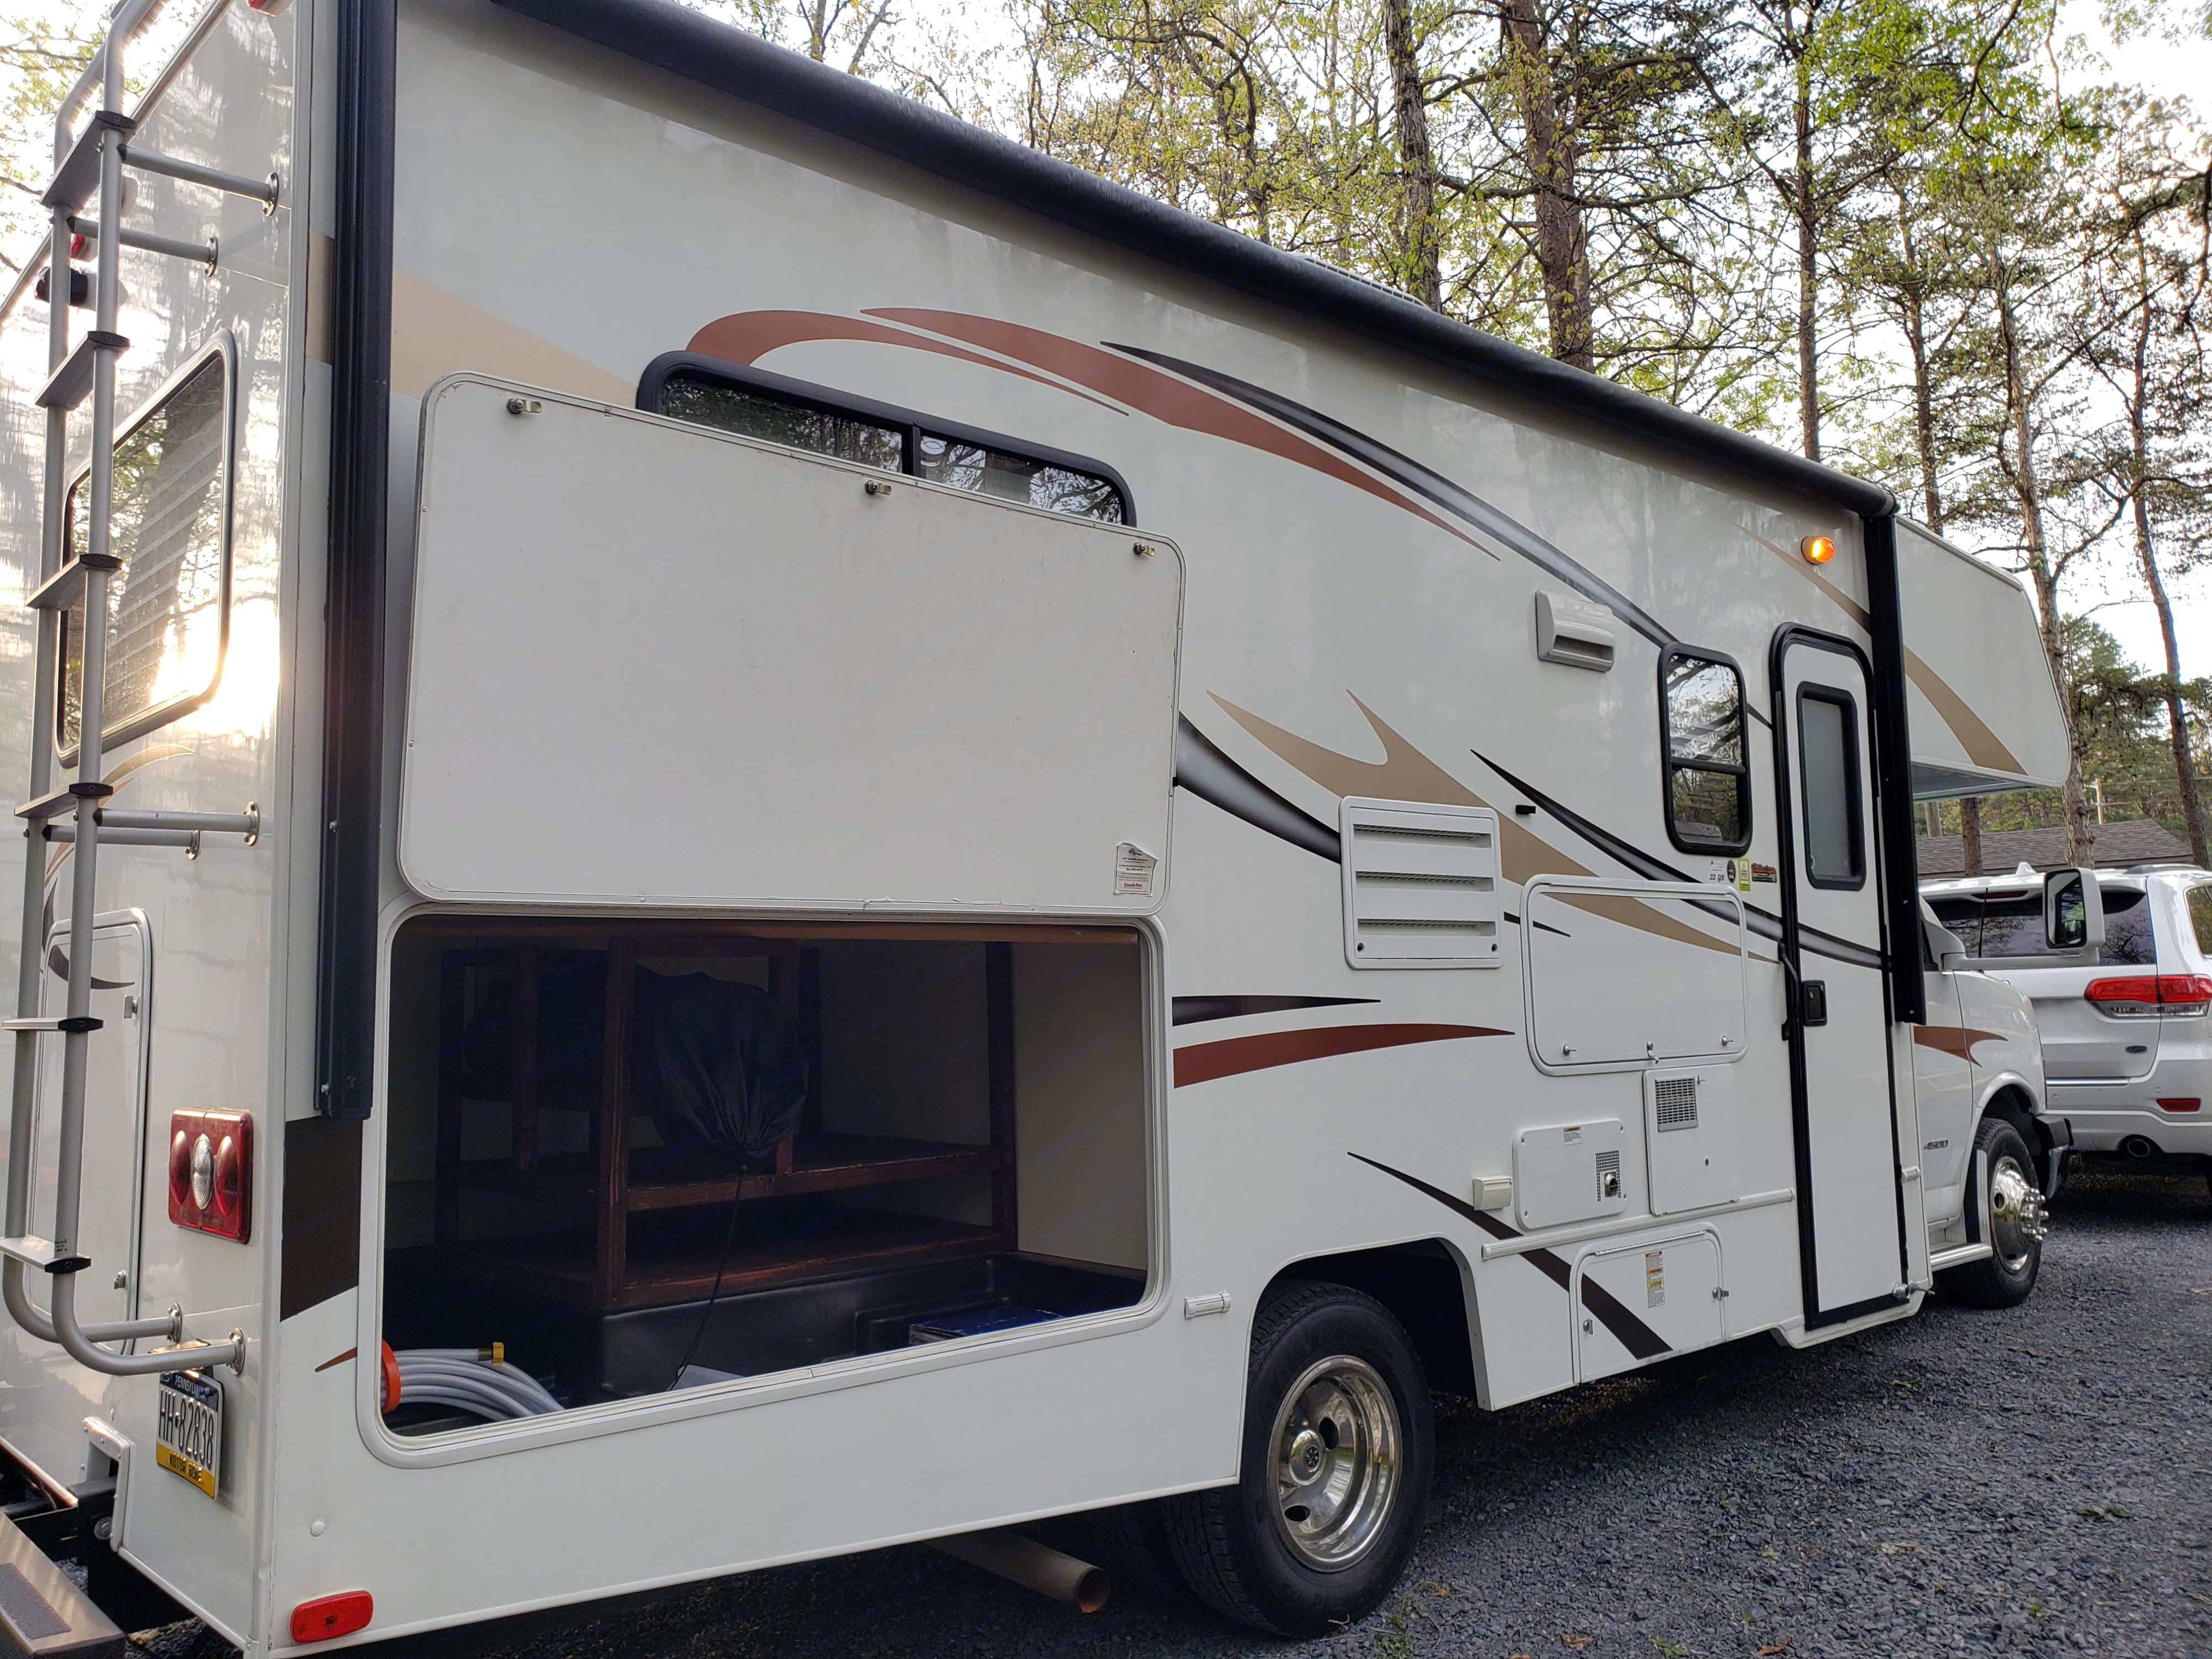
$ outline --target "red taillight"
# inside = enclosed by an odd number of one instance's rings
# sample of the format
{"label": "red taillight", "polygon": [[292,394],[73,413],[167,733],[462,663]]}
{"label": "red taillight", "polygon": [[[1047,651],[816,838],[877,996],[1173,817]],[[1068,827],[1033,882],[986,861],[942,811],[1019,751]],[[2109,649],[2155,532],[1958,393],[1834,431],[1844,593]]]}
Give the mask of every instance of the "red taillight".
{"label": "red taillight", "polygon": [[191,1188],[191,1158],[192,1136],[180,1127],[173,1130],[169,1158],[169,1195],[173,1219],[179,1207],[190,1204]]}
{"label": "red taillight", "polygon": [[292,1611],[291,1635],[295,1643],[310,1643],[351,1634],[366,1627],[373,1616],[374,1606],[372,1595],[365,1589],[333,1594],[301,1603]]}
{"label": "red taillight", "polygon": [[250,1239],[252,1215],[252,1125],[250,1115],[234,1111],[186,1110],[173,1114],[168,1202],[169,1219],[182,1226],[243,1243]]}
{"label": "red taillight", "polygon": [[2106,1013],[2124,1017],[2136,1017],[2162,1013],[2181,1015],[2202,1014],[2212,1006],[2212,976],[2196,975],[2138,975],[2094,980],[2084,990],[2084,997]]}
{"label": "red taillight", "polygon": [[2160,1109],[2170,1113],[2195,1113],[2201,1109],[2201,1100],[2197,1097],[2159,1097],[2155,1103]]}

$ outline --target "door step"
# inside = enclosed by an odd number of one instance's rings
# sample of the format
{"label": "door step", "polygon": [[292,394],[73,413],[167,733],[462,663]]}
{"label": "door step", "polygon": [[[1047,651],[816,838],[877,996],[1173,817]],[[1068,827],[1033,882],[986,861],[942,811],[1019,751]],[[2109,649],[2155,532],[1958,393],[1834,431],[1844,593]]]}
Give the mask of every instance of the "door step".
{"label": "door step", "polygon": [[0,1516],[0,1659],[121,1659],[126,1650],[125,1636],[55,1564],[10,1520]]}

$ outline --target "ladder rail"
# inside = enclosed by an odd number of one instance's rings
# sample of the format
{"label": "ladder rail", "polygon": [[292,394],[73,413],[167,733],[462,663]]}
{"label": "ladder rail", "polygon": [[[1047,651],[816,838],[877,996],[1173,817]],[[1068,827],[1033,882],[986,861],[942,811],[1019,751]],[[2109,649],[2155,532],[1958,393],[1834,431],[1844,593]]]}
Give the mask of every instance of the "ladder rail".
{"label": "ladder rail", "polygon": [[[76,1251],[82,1182],[84,1094],[88,1066],[100,797],[88,792],[77,800],[69,953],[54,1219],[47,1271],[52,1281],[49,1310],[38,1310],[23,1279],[24,1261],[11,1254],[0,1261],[0,1297],[19,1324],[94,1371],[117,1376],[154,1374],[184,1364],[176,1349],[123,1355],[97,1345],[146,1335],[182,1340],[182,1316],[85,1325],[76,1316],[76,1274],[89,1263]],[[117,347],[100,346],[94,354],[86,551],[100,556],[86,569],[77,778],[97,781],[100,776],[112,506]],[[27,845],[6,1203],[7,1235],[20,1239],[28,1231],[30,1121],[36,1081],[38,1030],[20,1023],[36,1018],[46,945],[31,921],[44,912],[45,878],[35,841]],[[108,110],[122,106],[124,47],[160,9],[164,0],[124,0],[94,59],[64,97],[55,118],[56,166],[67,159],[75,115],[96,85]],[[46,794],[52,778],[54,707],[58,679],[59,611],[40,611],[35,660],[34,718],[30,767],[33,797]],[[47,409],[40,580],[51,578],[68,556],[63,520],[68,410]],[[94,330],[112,337],[118,303],[120,235],[100,237],[96,245]],[[100,132],[100,223],[120,227],[123,132],[110,126]],[[69,356],[69,295],[51,285],[49,349],[56,370]],[[56,209],[47,260],[52,271],[70,270],[70,216],[65,206]],[[193,1348],[191,1360],[243,1365],[246,1340],[235,1331],[228,1343]]]}

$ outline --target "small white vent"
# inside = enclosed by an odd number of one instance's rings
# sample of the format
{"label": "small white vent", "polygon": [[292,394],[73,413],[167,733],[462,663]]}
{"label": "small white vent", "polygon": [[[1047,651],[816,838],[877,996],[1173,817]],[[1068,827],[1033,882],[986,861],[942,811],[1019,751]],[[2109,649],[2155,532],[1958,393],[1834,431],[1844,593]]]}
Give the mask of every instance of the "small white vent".
{"label": "small white vent", "polygon": [[1353,968],[1496,966],[1500,959],[1501,895],[1498,890],[1496,815],[1485,809],[1346,800],[1341,816],[1346,956]]}
{"label": "small white vent", "polygon": [[1612,613],[1605,608],[1572,596],[1539,591],[1535,595],[1535,626],[1537,653],[1540,660],[1600,672],[1608,672],[1613,665],[1616,653]]}
{"label": "small white vent", "polygon": [[1698,1122],[1698,1079],[1693,1076],[1658,1079],[1653,1083],[1655,1127],[1661,1133],[1695,1129]]}
{"label": "small white vent", "polygon": [[1595,1156],[1596,1195],[1600,1200],[1608,1200],[1619,1198],[1621,1193],[1621,1153],[1618,1148],[1599,1152]]}

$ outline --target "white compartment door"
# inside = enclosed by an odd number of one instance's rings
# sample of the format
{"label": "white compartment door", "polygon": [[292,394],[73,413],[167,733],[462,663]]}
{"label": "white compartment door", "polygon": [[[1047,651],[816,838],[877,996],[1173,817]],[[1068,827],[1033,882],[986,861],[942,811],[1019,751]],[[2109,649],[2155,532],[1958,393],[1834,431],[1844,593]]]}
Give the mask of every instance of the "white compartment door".
{"label": "white compartment door", "polygon": [[1720,1251],[1717,1236],[1702,1231],[1648,1243],[1592,1251],[1577,1261],[1574,1277],[1577,1378],[1586,1381],[1619,1372],[1646,1361],[1712,1345],[1727,1336]]}
{"label": "white compartment door", "polygon": [[405,880],[433,898],[656,905],[826,905],[1133,914],[1156,909],[1165,891],[1183,564],[1177,549],[1149,533],[1020,507],[598,404],[459,375],[432,389],[424,407],[398,856]]}

